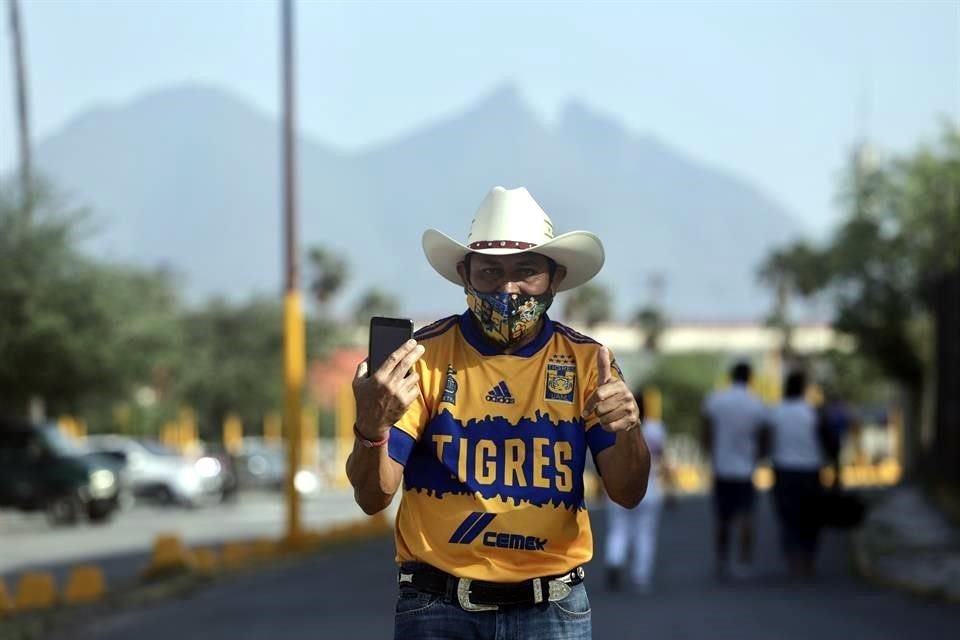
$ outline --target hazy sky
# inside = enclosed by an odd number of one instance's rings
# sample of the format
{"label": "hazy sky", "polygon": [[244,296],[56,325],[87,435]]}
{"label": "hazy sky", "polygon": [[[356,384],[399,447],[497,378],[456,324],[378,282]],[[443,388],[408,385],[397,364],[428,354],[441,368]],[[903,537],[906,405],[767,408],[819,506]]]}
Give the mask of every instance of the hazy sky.
{"label": "hazy sky", "polygon": [[[883,152],[903,151],[936,136],[940,115],[960,120],[960,2],[677,2],[660,4],[636,2],[328,2],[298,1],[300,127],[316,139],[354,150],[388,139],[460,109],[505,80],[516,83],[531,106],[549,123],[566,100],[576,97],[626,123],[634,131],[652,134],[687,153],[753,181],[815,230],[824,230],[838,216],[833,201],[837,177],[852,141],[864,130]],[[278,10],[274,1],[21,0],[26,36],[34,140],[55,132],[73,117],[94,105],[121,104],[146,91],[197,81],[231,90],[271,114],[278,113]],[[0,167],[10,169],[16,157],[11,51],[4,14],[0,54]]]}

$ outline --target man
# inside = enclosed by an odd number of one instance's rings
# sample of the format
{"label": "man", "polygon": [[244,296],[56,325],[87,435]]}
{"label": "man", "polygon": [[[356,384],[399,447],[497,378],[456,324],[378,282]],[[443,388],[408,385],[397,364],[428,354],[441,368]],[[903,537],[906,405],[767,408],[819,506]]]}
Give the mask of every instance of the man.
{"label": "man", "polygon": [[725,579],[729,573],[729,552],[731,533],[736,532],[739,544],[736,573],[743,575],[748,573],[752,557],[754,487],[752,479],[759,452],[758,444],[763,432],[766,410],[764,404],[747,388],[752,374],[750,364],[742,362],[735,365],[730,372],[732,384],[729,388],[712,393],[705,402],[703,412],[704,449],[711,452],[714,478],[714,485],[716,573],[718,578]]}
{"label": "man", "polygon": [[554,237],[550,219],[525,189],[492,189],[475,215],[466,245],[432,229],[423,234],[423,247],[430,265],[448,280],[464,288],[469,310],[423,328],[370,376],[362,362],[353,385],[357,405],[356,442],[346,467],[358,504],[370,515],[388,506],[403,481],[395,534],[400,591],[396,608],[395,638],[590,638],[590,610],[581,568],[592,557],[592,534],[584,503],[583,474],[588,447],[611,498],[627,508],[637,505],[644,496],[650,461],[640,429],[639,409],[609,351],[591,339],[547,318],[546,312],[557,292],[584,284],[598,273],[604,261],[603,246],[595,235],[580,230]]}

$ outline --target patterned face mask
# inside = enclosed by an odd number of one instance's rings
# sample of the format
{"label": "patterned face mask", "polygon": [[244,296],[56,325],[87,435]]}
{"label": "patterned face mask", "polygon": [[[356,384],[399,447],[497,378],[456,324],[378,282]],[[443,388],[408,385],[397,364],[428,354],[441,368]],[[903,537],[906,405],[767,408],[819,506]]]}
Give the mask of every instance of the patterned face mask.
{"label": "patterned face mask", "polygon": [[465,288],[468,305],[486,337],[503,348],[522,341],[537,329],[537,323],[553,302],[554,295],[551,291],[535,296],[521,294],[499,293],[481,293],[468,284]]}

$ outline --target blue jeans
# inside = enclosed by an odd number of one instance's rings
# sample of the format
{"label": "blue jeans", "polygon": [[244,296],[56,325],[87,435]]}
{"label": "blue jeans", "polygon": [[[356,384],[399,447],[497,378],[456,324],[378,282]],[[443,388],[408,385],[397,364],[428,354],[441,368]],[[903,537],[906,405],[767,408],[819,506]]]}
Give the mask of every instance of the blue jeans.
{"label": "blue jeans", "polygon": [[562,600],[532,605],[503,607],[495,611],[472,612],[463,610],[454,598],[423,592],[408,584],[401,584],[396,607],[394,639],[399,640],[591,640],[591,611],[585,585],[581,583],[572,587],[571,593]]}

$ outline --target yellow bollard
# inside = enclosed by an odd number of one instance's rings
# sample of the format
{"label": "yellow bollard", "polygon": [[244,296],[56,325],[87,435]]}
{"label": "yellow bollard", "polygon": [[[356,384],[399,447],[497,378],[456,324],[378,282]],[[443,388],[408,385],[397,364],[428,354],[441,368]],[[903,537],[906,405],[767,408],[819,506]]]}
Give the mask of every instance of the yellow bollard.
{"label": "yellow bollard", "polygon": [[260,560],[268,559],[276,555],[278,547],[277,542],[269,538],[259,538],[253,543],[252,554],[255,559]]}
{"label": "yellow bollard", "polygon": [[209,576],[215,574],[220,565],[220,560],[215,550],[207,548],[200,548],[193,550],[194,562],[194,571],[199,574]]}
{"label": "yellow bollard", "polygon": [[762,491],[769,490],[774,485],[774,473],[772,469],[768,467],[759,467],[754,471],[753,478],[753,483],[756,489]]}
{"label": "yellow bollard", "polygon": [[1,618],[13,611],[13,603],[11,600],[4,581],[0,577],[0,618]]}
{"label": "yellow bollard", "polygon": [[250,544],[243,542],[228,542],[223,544],[221,563],[224,568],[233,569],[241,567],[248,563],[253,555],[253,550]]}
{"label": "yellow bollard", "polygon": [[54,606],[57,600],[56,591],[56,585],[53,574],[48,572],[29,572],[21,575],[16,592],[15,605],[17,610],[45,609]]}
{"label": "yellow bollard", "polygon": [[230,413],[225,419],[223,426],[223,440],[224,448],[230,453],[234,455],[238,454],[242,448],[243,444],[243,424],[239,417],[235,414]]}
{"label": "yellow bollard", "polygon": [[194,564],[194,560],[191,553],[187,550],[178,536],[173,534],[160,535],[155,539],[151,563],[144,572],[145,578],[161,574],[192,569]]}
{"label": "yellow bollard", "polygon": [[270,413],[264,416],[263,425],[263,438],[266,443],[277,444],[280,442],[282,434],[282,422],[278,413]]}
{"label": "yellow bollard", "polygon": [[68,579],[64,597],[65,601],[69,604],[88,603],[100,600],[106,591],[104,575],[99,567],[92,565],[84,565],[72,568]]}
{"label": "yellow bollard", "polygon": [[662,420],[662,395],[660,389],[654,386],[650,386],[643,390],[642,395],[644,406],[645,418],[658,421]]}

